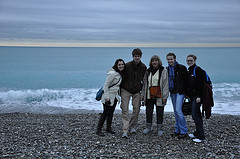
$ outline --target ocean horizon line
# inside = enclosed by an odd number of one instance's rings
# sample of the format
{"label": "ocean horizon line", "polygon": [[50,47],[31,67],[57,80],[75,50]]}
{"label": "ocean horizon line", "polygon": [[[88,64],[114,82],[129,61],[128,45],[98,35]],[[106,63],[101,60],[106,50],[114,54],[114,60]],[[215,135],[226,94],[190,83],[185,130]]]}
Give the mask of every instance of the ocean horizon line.
{"label": "ocean horizon line", "polygon": [[80,47],[78,48],[85,47],[92,47],[92,48],[96,47],[100,47],[125,48],[132,47],[151,48],[168,48],[170,47],[179,48],[223,48],[227,47],[226,48],[236,47],[236,48],[240,47],[240,43],[95,43],[73,42],[74,43],[66,42],[0,42],[0,46],[3,47],[61,47],[65,48],[70,47]]}

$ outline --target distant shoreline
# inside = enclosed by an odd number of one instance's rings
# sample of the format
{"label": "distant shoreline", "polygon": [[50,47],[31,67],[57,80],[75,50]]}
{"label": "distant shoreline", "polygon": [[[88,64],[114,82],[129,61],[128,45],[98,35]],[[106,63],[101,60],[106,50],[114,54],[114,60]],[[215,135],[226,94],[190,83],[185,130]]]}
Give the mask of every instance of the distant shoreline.
{"label": "distant shoreline", "polygon": [[240,47],[240,43],[94,43],[74,42],[50,42],[52,41],[46,42],[33,42],[23,41],[19,42],[13,41],[0,41],[0,47],[66,47],[64,48],[71,47],[77,47],[82,48],[80,47],[103,48],[103,47],[108,48],[106,47],[115,48],[119,47],[122,48],[131,48],[135,47],[146,48],[212,48],[210,47],[217,48],[222,48],[226,47],[227,48],[236,47]]}

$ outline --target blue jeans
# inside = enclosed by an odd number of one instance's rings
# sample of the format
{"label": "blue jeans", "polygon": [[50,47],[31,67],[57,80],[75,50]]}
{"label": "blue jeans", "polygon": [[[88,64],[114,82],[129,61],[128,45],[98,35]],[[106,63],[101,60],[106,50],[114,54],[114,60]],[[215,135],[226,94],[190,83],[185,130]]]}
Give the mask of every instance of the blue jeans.
{"label": "blue jeans", "polygon": [[185,95],[183,94],[176,93],[175,95],[175,93],[171,93],[171,96],[174,112],[176,122],[175,127],[175,132],[178,133],[183,134],[187,134],[188,129],[187,128],[186,121],[184,115],[182,111],[182,106]]}
{"label": "blue jeans", "polygon": [[203,121],[200,108],[201,107],[201,103],[196,103],[196,97],[195,97],[191,99],[192,105],[192,117],[196,126],[196,131],[193,133],[195,137],[201,140],[204,140],[205,139],[203,125]]}

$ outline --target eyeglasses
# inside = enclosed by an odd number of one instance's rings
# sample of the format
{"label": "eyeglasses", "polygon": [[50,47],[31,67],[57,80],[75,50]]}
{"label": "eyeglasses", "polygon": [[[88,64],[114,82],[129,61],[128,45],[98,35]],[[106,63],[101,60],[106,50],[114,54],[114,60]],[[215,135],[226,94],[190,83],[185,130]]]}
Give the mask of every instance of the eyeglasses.
{"label": "eyeglasses", "polygon": [[195,60],[187,60],[187,62],[193,62]]}

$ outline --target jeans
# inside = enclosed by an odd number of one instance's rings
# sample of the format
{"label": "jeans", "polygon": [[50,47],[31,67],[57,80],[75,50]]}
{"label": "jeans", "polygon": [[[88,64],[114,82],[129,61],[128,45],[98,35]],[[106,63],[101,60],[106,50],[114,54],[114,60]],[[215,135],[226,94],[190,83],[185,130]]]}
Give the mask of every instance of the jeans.
{"label": "jeans", "polygon": [[196,131],[193,133],[195,137],[201,140],[204,140],[205,139],[203,125],[203,121],[200,108],[201,107],[201,103],[196,103],[196,97],[195,97],[191,99],[192,105],[192,117],[196,126]]}
{"label": "jeans", "polygon": [[186,121],[184,115],[182,111],[182,106],[185,95],[183,94],[176,93],[175,95],[175,93],[171,93],[171,96],[174,112],[176,122],[175,127],[175,132],[178,133],[183,134],[187,134],[188,129],[187,128]]}
{"label": "jeans", "polygon": [[[156,105],[156,99],[147,99],[146,104],[146,115],[147,123],[152,123],[153,115],[154,105]],[[157,124],[162,124],[163,122],[163,116],[164,110],[164,106],[156,106],[156,112],[157,120]]]}

